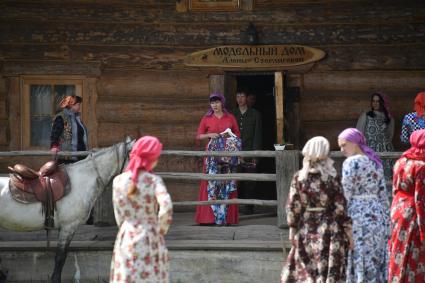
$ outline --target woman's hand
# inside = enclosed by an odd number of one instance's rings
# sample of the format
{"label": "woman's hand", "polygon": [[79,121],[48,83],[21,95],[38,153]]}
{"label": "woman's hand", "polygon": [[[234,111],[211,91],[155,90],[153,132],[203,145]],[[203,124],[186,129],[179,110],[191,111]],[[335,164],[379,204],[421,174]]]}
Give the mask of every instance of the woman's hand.
{"label": "woman's hand", "polygon": [[206,133],[208,134],[204,134],[200,135],[201,139],[210,138],[216,138],[220,135],[216,133]]}

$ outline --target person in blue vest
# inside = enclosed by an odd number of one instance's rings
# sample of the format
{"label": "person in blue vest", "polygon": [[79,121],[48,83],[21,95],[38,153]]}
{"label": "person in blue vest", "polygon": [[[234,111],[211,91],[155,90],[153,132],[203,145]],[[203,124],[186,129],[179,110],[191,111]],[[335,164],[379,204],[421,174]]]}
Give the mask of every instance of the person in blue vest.
{"label": "person in blue vest", "polygon": [[[60,151],[84,151],[88,150],[88,132],[81,120],[80,114],[82,98],[78,96],[73,95],[69,96],[65,96],[60,103],[61,111],[54,117],[51,133],[51,151],[56,153]],[[59,163],[71,163],[84,158],[71,157],[67,157],[59,160]]]}

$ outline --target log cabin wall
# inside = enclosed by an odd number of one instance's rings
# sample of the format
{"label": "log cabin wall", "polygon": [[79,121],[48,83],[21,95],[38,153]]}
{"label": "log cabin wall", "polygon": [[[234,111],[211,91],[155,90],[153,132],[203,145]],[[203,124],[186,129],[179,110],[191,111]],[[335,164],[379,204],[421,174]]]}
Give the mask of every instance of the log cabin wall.
{"label": "log cabin wall", "polygon": [[5,151],[9,150],[8,125],[9,127],[8,119],[7,104],[6,100],[7,94],[6,80],[2,78],[0,78],[0,149],[1,151]]}
{"label": "log cabin wall", "polygon": [[[301,44],[321,48],[328,55],[307,73],[288,73],[289,87],[300,87],[299,113],[300,146],[309,138],[318,134],[326,136],[336,149],[336,136],[344,127],[354,126],[359,113],[368,108],[369,94],[374,91],[382,91],[390,96],[392,110],[396,120],[395,143],[398,150],[402,148],[397,138],[403,114],[411,111],[413,99],[418,90],[425,88],[424,57],[425,6],[422,0],[403,3],[399,1],[333,0],[256,0],[251,11],[223,12],[176,12],[176,2],[168,0],[112,0],[98,1],[75,0],[63,2],[45,0],[43,1],[7,0],[0,3],[0,60],[2,64],[0,83],[0,146],[3,150],[14,149],[17,131],[13,123],[19,116],[18,100],[15,96],[19,91],[20,75],[83,75],[91,82],[88,88],[96,98],[91,119],[92,147],[107,146],[121,140],[126,133],[135,136],[142,134],[156,135],[162,140],[166,149],[199,149],[193,139],[202,114],[206,111],[209,88],[208,74],[222,74],[224,70],[209,70],[185,67],[182,60],[186,54],[219,45],[246,44],[244,33],[250,22],[255,24],[261,44]],[[157,170],[192,171],[200,170],[200,161],[165,157]],[[197,196],[197,183],[173,182],[168,185],[175,200],[194,200]],[[0,163],[2,172],[8,163],[4,161]]]}

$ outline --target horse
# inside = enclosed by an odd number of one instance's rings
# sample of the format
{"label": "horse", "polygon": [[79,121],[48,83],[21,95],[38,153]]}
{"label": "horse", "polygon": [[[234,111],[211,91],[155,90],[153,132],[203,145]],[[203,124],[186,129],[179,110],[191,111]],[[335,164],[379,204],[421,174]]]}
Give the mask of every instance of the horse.
{"label": "horse", "polygon": [[[115,176],[121,173],[128,159],[134,141],[126,137],[126,141],[114,145],[89,154],[86,158],[78,162],[66,165],[61,165],[68,175],[71,188],[69,194],[56,202],[56,207],[54,219],[54,228],[59,231],[58,240],[55,257],[55,264],[53,272],[51,276],[51,282],[56,283],[61,282],[61,276],[70,243],[79,225],[85,223],[89,217],[96,200],[102,193],[106,187],[110,184]],[[17,231],[36,231],[45,229],[44,222],[45,218],[42,212],[42,203],[37,203],[25,204],[15,201],[12,197],[9,188],[9,177],[0,177],[0,227],[10,230]]]}

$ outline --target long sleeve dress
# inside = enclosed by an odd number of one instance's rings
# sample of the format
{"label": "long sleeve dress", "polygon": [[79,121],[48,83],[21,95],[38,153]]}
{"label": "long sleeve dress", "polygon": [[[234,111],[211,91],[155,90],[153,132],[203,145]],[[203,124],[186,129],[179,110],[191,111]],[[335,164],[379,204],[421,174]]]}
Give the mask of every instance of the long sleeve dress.
{"label": "long sleeve dress", "polygon": [[[232,114],[228,113],[224,113],[221,118],[217,118],[214,114],[210,116],[204,116],[201,121],[197,133],[197,139],[201,134],[214,133],[220,133],[224,131],[229,127],[236,136],[240,137],[240,132],[235,118]],[[214,224],[216,221],[214,213],[212,207],[207,205],[197,206],[196,209],[195,221],[200,224]],[[226,224],[238,224],[238,205],[228,205],[227,210],[226,220]],[[200,184],[199,195],[198,200],[203,201],[208,200],[208,180],[202,180]],[[229,196],[229,199],[237,198],[237,191],[233,191]],[[206,173],[206,157],[204,160],[203,169]]]}
{"label": "long sleeve dress", "polygon": [[353,230],[354,250],[349,252],[347,267],[347,282],[354,282],[359,283],[363,282],[378,283],[386,282],[387,278],[388,253],[387,246],[389,235],[389,203],[382,168],[377,169],[374,162],[365,155],[354,155],[346,159],[343,164],[342,177],[342,183],[344,191],[344,195],[348,203],[348,214],[351,218],[353,222]]}
{"label": "long sleeve dress", "polygon": [[425,178],[425,161],[413,160],[402,157],[396,163],[394,170],[393,195],[394,195],[391,210],[392,233],[390,244],[390,254],[389,273],[390,283],[425,283],[425,186],[424,182]]}
{"label": "long sleeve dress", "polygon": [[147,172],[143,171],[139,174],[136,193],[127,197],[127,191],[131,181],[131,173],[127,172],[123,173],[115,178],[113,182],[113,201],[115,216],[119,231],[116,239],[111,263],[110,282],[118,283],[120,282],[169,283],[169,264],[168,251],[165,244],[164,237],[171,223],[172,217],[172,204],[171,199],[161,178]]}
{"label": "long sleeve dress", "polygon": [[297,282],[310,283],[320,282],[325,283],[340,283],[345,282],[346,257],[349,248],[347,234],[351,229],[351,220],[346,213],[346,203],[339,178],[329,176],[327,181],[322,181],[320,173],[310,173],[305,181],[299,182],[297,172],[292,179],[286,208],[288,225],[295,230],[295,239],[281,276],[281,283]]}
{"label": "long sleeve dress", "polygon": [[[395,151],[392,142],[394,131],[394,118],[390,116],[390,120],[388,124],[385,121],[386,118],[384,113],[379,111],[374,111],[374,117],[372,117],[365,112],[359,117],[356,128],[362,132],[365,136],[367,145],[371,148],[376,152],[390,152]],[[394,163],[394,159],[384,159],[383,162],[384,170],[384,174],[388,184],[392,182],[392,172]],[[388,193],[391,194],[390,190]]]}

